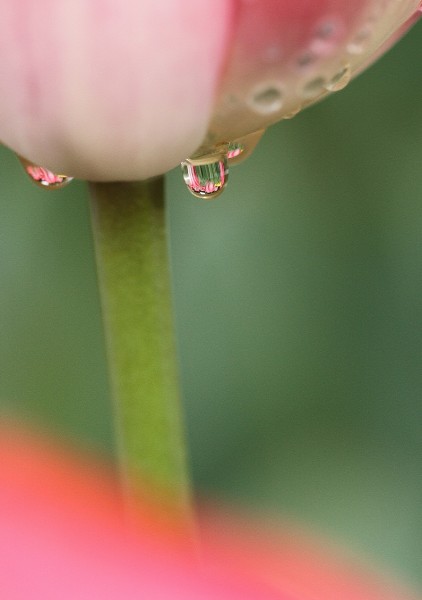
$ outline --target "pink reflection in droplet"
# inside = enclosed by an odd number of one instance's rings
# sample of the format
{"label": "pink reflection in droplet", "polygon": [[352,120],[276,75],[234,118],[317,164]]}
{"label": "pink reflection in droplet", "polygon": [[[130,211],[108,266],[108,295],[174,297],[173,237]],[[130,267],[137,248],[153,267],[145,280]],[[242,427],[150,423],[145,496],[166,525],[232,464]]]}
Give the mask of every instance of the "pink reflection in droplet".
{"label": "pink reflection in droplet", "polygon": [[240,147],[227,151],[227,158],[230,159],[234,158],[238,156],[242,153],[243,149]]}
{"label": "pink reflection in droplet", "polygon": [[65,186],[72,181],[73,178],[62,174],[56,174],[48,169],[32,163],[21,157],[18,157],[25,171],[34,183],[41,187],[51,189],[57,189]]}
{"label": "pink reflection in droplet", "polygon": [[57,184],[62,184],[66,177],[62,175],[57,175],[45,168],[33,165],[26,167],[26,171],[31,178],[35,181],[40,183],[46,186]]}
{"label": "pink reflection in droplet", "polygon": [[207,163],[193,164],[189,162],[182,163],[185,182],[189,190],[196,196],[203,197],[211,199],[220,193],[227,183],[227,164],[225,160],[214,160]]}

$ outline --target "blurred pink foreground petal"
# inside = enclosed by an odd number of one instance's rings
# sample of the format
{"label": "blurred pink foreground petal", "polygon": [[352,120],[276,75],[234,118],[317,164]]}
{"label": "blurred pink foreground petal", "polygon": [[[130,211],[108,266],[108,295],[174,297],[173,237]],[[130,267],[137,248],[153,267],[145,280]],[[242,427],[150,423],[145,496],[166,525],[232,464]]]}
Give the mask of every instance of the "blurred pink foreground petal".
{"label": "blurred pink foreground petal", "polygon": [[239,527],[232,519],[205,519],[202,528],[203,545],[201,566],[197,564],[175,522],[144,504],[129,526],[125,518],[115,483],[103,468],[75,458],[33,436],[2,428],[0,440],[0,588],[2,598],[9,600],[93,600],[121,600],[127,598],[160,600],[408,600],[408,595],[375,582],[372,578],[346,569],[301,535],[295,535],[291,531],[271,540],[251,529]]}

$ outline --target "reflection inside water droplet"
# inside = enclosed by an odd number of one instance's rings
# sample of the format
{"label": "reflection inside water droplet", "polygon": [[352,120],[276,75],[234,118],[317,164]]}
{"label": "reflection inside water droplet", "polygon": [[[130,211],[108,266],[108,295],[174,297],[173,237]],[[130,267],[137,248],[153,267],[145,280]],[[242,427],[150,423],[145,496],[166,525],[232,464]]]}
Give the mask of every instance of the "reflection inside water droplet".
{"label": "reflection inside water droplet", "polygon": [[36,165],[21,157],[18,157],[26,173],[35,184],[45,189],[57,189],[67,186],[74,178],[63,174],[57,174],[43,167]]}
{"label": "reflection inside water droplet", "polygon": [[339,91],[345,88],[350,81],[351,77],[351,72],[350,65],[345,65],[325,86],[328,91],[334,92]]}
{"label": "reflection inside water droplet", "polygon": [[241,155],[244,151],[244,145],[238,141],[233,141],[228,144],[227,153],[226,155],[229,160],[233,159]]}
{"label": "reflection inside water droplet", "polygon": [[184,180],[189,191],[196,197],[207,199],[212,199],[220,195],[227,183],[228,173],[227,159],[223,156],[219,155],[215,155],[193,160],[187,160],[181,163]]}
{"label": "reflection inside water droplet", "polygon": [[226,155],[230,165],[236,165],[244,161],[253,151],[264,133],[264,130],[260,130],[228,143]]}

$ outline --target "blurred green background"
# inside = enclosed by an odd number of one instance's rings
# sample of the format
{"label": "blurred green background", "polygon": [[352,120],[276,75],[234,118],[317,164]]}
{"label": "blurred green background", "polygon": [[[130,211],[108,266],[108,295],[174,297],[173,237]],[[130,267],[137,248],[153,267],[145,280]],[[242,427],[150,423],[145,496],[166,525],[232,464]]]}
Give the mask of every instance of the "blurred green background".
{"label": "blurred green background", "polygon": [[[194,481],[198,491],[310,522],[407,580],[422,584],[422,129],[421,24],[390,53],[343,92],[268,131],[251,159],[232,170],[230,185],[222,198],[210,204],[192,198],[185,189],[178,169],[168,175],[169,214],[177,325],[186,416]],[[1,150],[0,211],[0,396],[3,408],[55,428],[65,436],[105,453],[112,452],[111,416],[85,185],[81,181],[60,192],[46,193],[30,185],[11,153]]]}

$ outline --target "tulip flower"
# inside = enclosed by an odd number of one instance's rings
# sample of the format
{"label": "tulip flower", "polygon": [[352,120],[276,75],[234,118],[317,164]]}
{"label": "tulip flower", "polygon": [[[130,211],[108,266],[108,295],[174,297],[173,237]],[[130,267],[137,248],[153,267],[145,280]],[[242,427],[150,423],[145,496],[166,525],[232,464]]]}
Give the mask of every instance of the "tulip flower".
{"label": "tulip flower", "polygon": [[339,600],[411,600],[411,593],[390,582],[383,582],[369,570],[346,564],[322,545],[290,527],[268,537],[253,527],[230,517],[204,517],[199,533],[200,547],[196,556],[192,554],[175,523],[165,518],[145,502],[138,507],[130,522],[126,521],[113,479],[103,466],[74,457],[56,445],[21,431],[6,429],[3,425],[0,440],[0,586],[2,597],[8,600],[66,600],[100,598],[104,600],[119,600],[133,598],[163,600]]}
{"label": "tulip flower", "polygon": [[[118,408],[121,464],[137,513],[128,526],[115,484],[96,467],[89,468],[36,440],[3,431],[0,443],[0,593],[6,600],[144,598],[158,600],[393,600],[410,599],[408,593],[333,559],[331,553],[289,530],[270,540],[232,522],[206,517],[199,523],[200,560],[195,559],[179,526],[189,498],[179,407],[164,226],[162,181],[124,183],[153,178],[182,162],[186,184],[195,195],[212,197],[221,192],[228,178],[227,162],[236,162],[252,151],[266,127],[345,87],[351,78],[365,68],[414,22],[419,13],[420,0],[99,0],[90,3],[83,0],[2,0],[0,27],[0,140],[20,156],[28,175],[46,187],[60,186],[74,177],[91,180],[93,219],[113,397]],[[164,498],[171,503],[176,522],[161,514],[158,506]],[[154,488],[153,502],[140,503],[145,488]]]}
{"label": "tulip flower", "polygon": [[403,31],[418,11],[419,0],[203,0],[142,0],[55,1],[3,0],[0,27],[0,139],[17,153],[36,164],[57,172],[97,181],[143,179],[164,173],[186,158],[208,155],[241,137],[260,131],[275,121],[293,116],[302,108],[345,86],[351,77],[371,61],[397,30]]}

